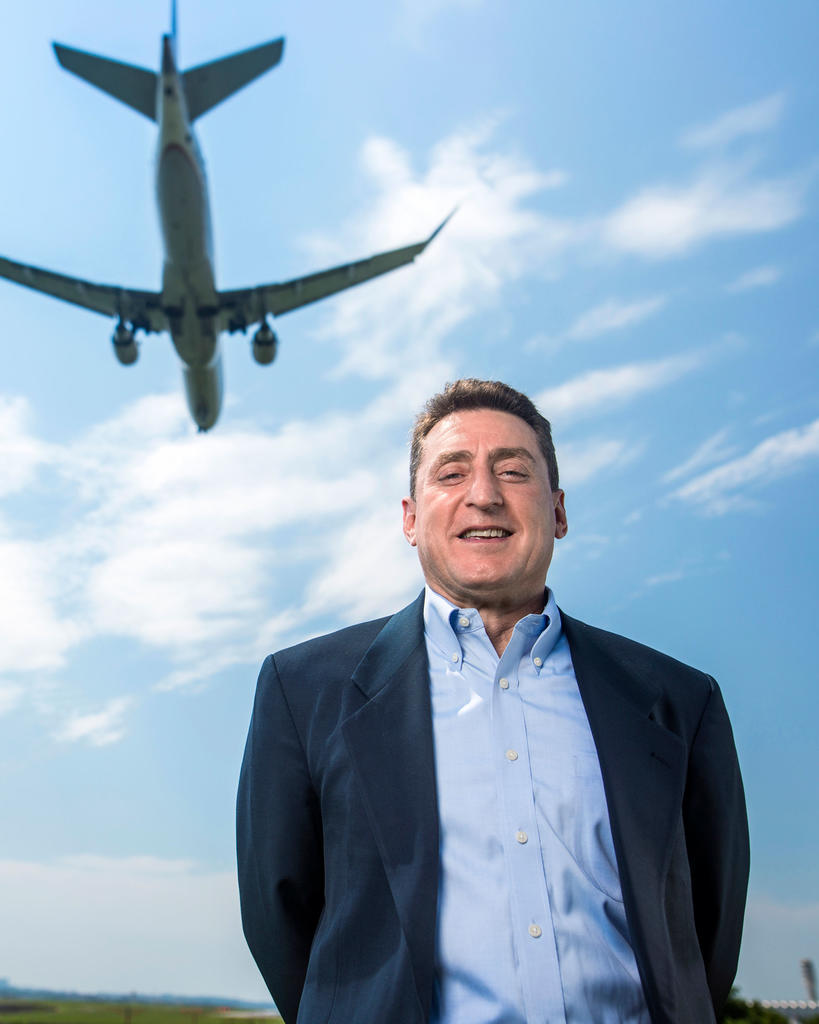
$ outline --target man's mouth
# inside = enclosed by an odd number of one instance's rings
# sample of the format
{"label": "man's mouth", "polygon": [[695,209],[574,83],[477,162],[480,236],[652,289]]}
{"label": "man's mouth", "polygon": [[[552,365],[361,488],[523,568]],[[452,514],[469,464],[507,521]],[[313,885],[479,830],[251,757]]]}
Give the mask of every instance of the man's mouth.
{"label": "man's mouth", "polygon": [[497,527],[489,528],[471,528],[464,531],[458,536],[462,539],[470,539],[474,538],[487,539],[502,538],[511,536],[511,531]]}

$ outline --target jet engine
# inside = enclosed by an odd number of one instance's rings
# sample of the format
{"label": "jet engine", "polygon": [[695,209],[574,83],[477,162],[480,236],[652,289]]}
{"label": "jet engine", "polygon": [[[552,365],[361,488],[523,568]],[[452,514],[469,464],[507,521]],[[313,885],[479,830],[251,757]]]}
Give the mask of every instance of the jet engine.
{"label": "jet engine", "polygon": [[134,337],[134,331],[121,321],[116,327],[112,339],[115,355],[119,362],[124,365],[132,365],[138,360],[138,347]]}
{"label": "jet engine", "polygon": [[262,365],[269,365],[275,359],[277,348],[277,338],[275,333],[265,320],[253,336],[252,350],[255,361]]}

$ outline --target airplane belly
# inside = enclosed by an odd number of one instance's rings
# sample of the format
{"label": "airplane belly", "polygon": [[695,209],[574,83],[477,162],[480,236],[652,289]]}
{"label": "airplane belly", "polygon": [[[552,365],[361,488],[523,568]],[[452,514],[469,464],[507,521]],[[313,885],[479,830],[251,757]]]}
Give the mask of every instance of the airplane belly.
{"label": "airplane belly", "polygon": [[218,354],[213,363],[206,367],[183,366],[183,376],[188,406],[194,420],[201,431],[205,431],[211,428],[218,418],[222,403],[223,381],[221,358]]}
{"label": "airplane belly", "polygon": [[215,364],[219,360],[218,347],[218,338],[214,316],[200,317],[194,314],[184,316],[177,320],[172,319],[170,325],[171,338],[178,355],[187,366],[194,368],[206,368]]}
{"label": "airplane belly", "polygon": [[162,232],[167,256],[170,261],[182,267],[202,262],[209,251],[209,215],[205,189],[198,170],[187,151],[181,145],[167,145],[161,155],[158,169],[157,188]]}

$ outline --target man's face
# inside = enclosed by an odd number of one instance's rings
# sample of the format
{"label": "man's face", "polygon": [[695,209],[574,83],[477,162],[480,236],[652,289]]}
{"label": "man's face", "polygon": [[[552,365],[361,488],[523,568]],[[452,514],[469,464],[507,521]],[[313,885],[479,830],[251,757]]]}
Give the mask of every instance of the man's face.
{"label": "man's face", "polygon": [[563,491],[551,491],[546,463],[532,428],[517,416],[496,410],[480,409],[454,413],[439,421],[426,437],[417,476],[415,500],[406,497],[403,502],[403,529],[409,544],[416,546],[426,581],[436,591],[460,607],[511,609],[523,606],[541,596],[555,541],[567,533]]}

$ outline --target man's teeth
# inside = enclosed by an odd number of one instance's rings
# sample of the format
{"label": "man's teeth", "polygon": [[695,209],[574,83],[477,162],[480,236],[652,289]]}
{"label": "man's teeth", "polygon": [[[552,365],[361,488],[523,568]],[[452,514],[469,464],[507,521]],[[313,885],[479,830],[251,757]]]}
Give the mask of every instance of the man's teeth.
{"label": "man's teeth", "polygon": [[499,528],[487,528],[483,529],[471,529],[467,530],[461,535],[464,539],[473,538],[502,538],[510,535],[509,531]]}

